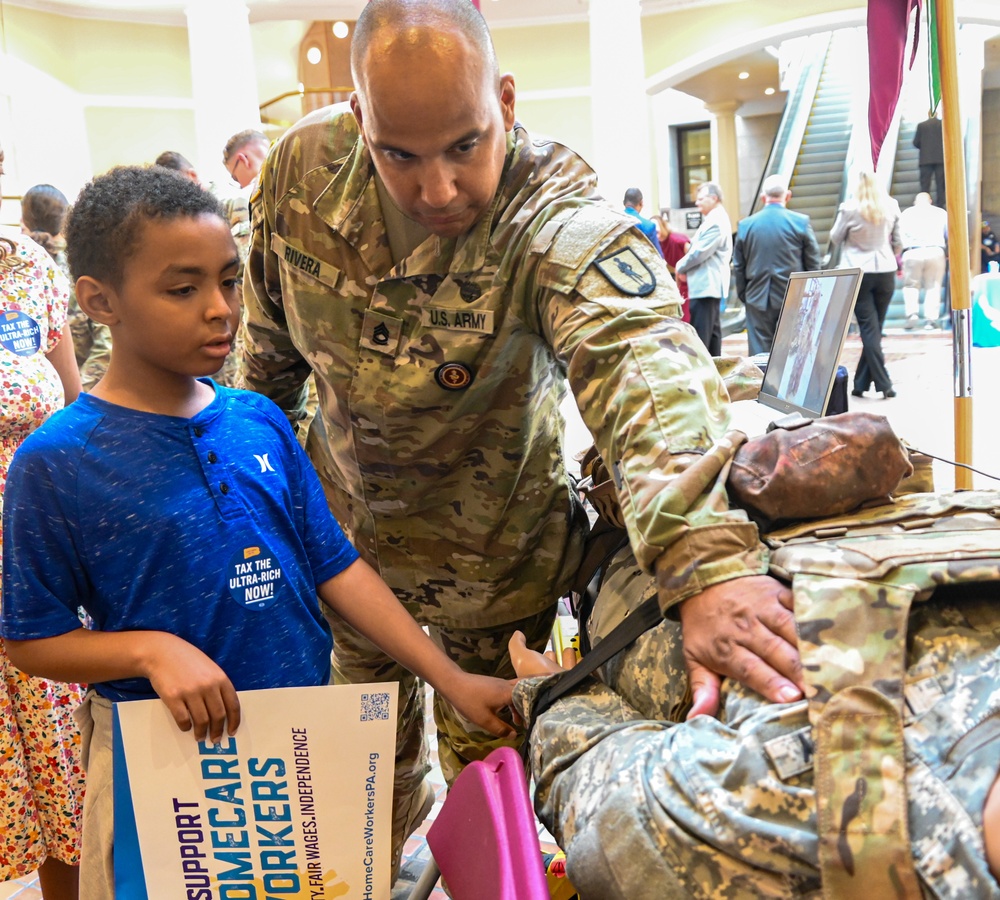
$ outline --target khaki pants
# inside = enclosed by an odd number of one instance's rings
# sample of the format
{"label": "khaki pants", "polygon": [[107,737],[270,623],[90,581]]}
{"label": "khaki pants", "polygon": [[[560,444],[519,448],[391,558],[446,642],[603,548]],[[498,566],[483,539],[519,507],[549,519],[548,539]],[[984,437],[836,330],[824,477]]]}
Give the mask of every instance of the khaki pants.
{"label": "khaki pants", "polygon": [[110,900],[115,896],[113,855],[114,837],[112,726],[112,703],[91,690],[75,714],[82,735],[82,760],[87,774],[87,789],[84,800],[83,819],[83,836],[80,869],[79,900]]}

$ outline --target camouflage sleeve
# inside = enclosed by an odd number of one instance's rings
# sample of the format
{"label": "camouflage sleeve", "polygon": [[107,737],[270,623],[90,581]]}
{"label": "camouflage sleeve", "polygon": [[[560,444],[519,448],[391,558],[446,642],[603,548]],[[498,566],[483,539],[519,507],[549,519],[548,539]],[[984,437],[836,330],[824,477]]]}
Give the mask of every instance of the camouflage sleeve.
{"label": "camouflage sleeve", "polygon": [[[538,281],[550,289],[542,294],[542,325],[558,357],[564,362],[579,409],[614,480],[636,558],[645,571],[656,571],[663,610],[715,583],[767,571],[767,554],[745,512],[730,509],[725,484],[730,459],[743,435],[729,433],[729,396],[722,376],[692,328],[680,319],[679,295],[661,261],[645,243],[619,233],[576,258],[557,246],[539,269]],[[621,253],[637,258],[655,284],[645,296],[627,293],[630,288],[607,264]],[[749,378],[740,364],[724,365],[737,396],[747,396]],[[551,264],[551,258],[564,260],[574,271]],[[588,246],[577,234],[576,245]],[[590,226],[581,221],[578,232]]]}
{"label": "camouflage sleeve", "polygon": [[277,156],[282,152],[283,142],[279,141],[272,148],[259,175],[258,187],[250,201],[251,223],[250,245],[245,265],[243,284],[244,311],[241,329],[242,345],[241,372],[242,386],[270,397],[294,422],[305,417],[309,365],[293,344],[288,328],[283,300],[278,259],[271,248],[271,238],[274,228],[275,191],[274,176]]}
{"label": "camouflage sleeve", "polygon": [[[598,682],[558,700],[535,720],[530,742],[530,766],[536,784],[535,811],[567,854],[567,875],[583,896],[615,900],[657,900],[692,897],[811,896],[818,888],[815,803],[810,771],[789,774],[784,781],[770,762],[788,749],[793,763],[799,735],[808,725],[805,701],[788,705],[766,704],[757,694],[745,701],[739,719],[728,724],[704,715],[678,725],[644,718],[614,691]],[[522,679],[514,689],[514,705],[527,722],[544,679]]]}
{"label": "camouflage sleeve", "polygon": [[90,349],[80,369],[83,390],[89,392],[105,374],[111,357],[111,332],[107,326],[91,321],[90,333],[91,337]]}

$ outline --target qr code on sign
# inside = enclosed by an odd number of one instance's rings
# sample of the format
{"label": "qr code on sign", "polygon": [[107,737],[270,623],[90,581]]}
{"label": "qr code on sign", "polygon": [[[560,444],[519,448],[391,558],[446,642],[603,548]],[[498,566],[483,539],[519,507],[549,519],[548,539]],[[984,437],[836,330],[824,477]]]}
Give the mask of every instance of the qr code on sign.
{"label": "qr code on sign", "polygon": [[381,693],[362,694],[361,699],[360,721],[373,721],[388,720],[389,716],[389,710],[390,694],[386,692]]}

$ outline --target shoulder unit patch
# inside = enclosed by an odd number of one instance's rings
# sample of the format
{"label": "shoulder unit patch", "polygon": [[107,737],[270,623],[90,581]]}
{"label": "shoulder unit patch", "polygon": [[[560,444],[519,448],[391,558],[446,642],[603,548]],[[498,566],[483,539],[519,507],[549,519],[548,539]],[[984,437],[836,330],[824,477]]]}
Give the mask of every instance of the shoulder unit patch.
{"label": "shoulder unit patch", "polygon": [[626,247],[606,256],[597,259],[593,262],[597,268],[614,287],[626,294],[636,296],[645,296],[651,293],[656,286],[656,278],[653,272],[631,248]]}

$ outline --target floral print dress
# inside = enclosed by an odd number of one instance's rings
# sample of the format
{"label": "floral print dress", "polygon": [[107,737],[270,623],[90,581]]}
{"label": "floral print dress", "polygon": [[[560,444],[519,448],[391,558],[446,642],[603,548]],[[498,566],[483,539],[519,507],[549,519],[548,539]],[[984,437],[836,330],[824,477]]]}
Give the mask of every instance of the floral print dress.
{"label": "floral print dress", "polygon": [[[11,665],[0,643],[0,876],[0,882],[30,874],[50,855],[68,864],[79,863],[83,778],[80,760],[80,735],[72,716],[82,697],[81,687],[26,676]],[[28,434],[64,404],[61,381],[45,354],[56,346],[66,322],[69,284],[44,250],[19,233],[0,228],[0,237],[14,242],[18,248],[11,254],[9,244],[0,244],[0,255],[7,251],[6,265],[0,260],[0,508],[9,465],[14,453]]]}

